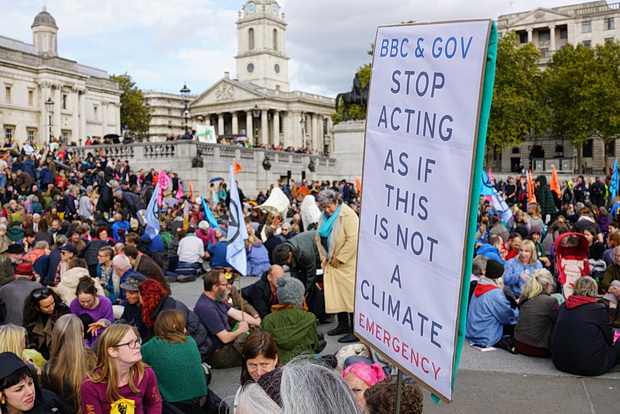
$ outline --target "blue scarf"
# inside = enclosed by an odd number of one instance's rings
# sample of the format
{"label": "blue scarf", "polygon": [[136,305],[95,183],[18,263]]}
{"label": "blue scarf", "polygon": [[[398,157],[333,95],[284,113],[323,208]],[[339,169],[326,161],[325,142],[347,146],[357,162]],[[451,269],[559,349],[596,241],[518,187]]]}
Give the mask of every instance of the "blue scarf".
{"label": "blue scarf", "polygon": [[322,237],[327,238],[327,245],[329,249],[330,243],[330,239],[334,224],[339,214],[342,205],[340,204],[336,210],[331,216],[327,216],[327,214],[323,211],[323,219],[321,225],[318,230],[318,234]]}

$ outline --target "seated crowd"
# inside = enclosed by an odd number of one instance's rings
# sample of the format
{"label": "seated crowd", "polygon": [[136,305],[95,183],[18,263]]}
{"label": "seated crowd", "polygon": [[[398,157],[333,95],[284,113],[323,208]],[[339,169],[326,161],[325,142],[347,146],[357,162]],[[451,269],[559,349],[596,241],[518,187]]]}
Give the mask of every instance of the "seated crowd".
{"label": "seated crowd", "polygon": [[503,191],[512,213],[507,221],[503,220],[490,202],[481,197],[477,233],[477,256],[473,259],[469,307],[467,317],[466,337],[472,346],[495,347],[530,356],[550,358],[557,369],[574,375],[595,376],[620,369],[619,315],[620,281],[620,231],[616,219],[620,197],[609,201],[611,213],[604,207],[607,191],[605,183],[599,178],[588,183],[580,176],[572,183],[564,182],[560,192],[551,192],[545,177],[541,176],[535,182],[535,201],[527,202],[527,189],[523,187],[524,178],[515,183],[512,177],[496,186],[497,191]]}
{"label": "seated crowd", "polygon": [[[303,223],[301,205],[307,195],[318,212],[314,197],[325,188],[355,207],[357,195],[348,182],[278,183],[279,190],[292,200],[283,223],[276,216],[246,204],[247,254],[248,275],[258,276],[256,282],[243,289],[234,287],[239,275],[226,259],[229,194],[225,184],[213,189],[202,205],[179,195],[180,177],[170,172],[170,187],[163,192],[159,234],[149,236],[142,213],[162,172],[133,171],[127,162],[108,162],[105,156],[90,155],[83,161],[74,154],[57,149],[48,157],[4,154],[8,169],[14,171],[1,191],[0,236],[0,396],[2,413],[197,413],[226,412],[228,405],[209,389],[210,369],[241,367],[241,387],[230,409],[250,413],[261,397],[270,399],[273,412],[315,412],[388,413],[392,409],[396,392],[389,365],[382,360],[383,368],[371,359],[344,361],[344,356],[320,355],[326,344],[317,326],[328,319],[322,281],[316,270],[322,267],[317,223]],[[200,277],[202,288],[192,309],[172,296],[172,282],[191,282]],[[344,343],[356,341],[348,312],[340,312],[338,327],[330,332]],[[422,411],[422,394],[414,383],[406,383],[406,394],[412,403],[403,413],[417,413]],[[302,389],[334,393],[334,399],[300,398]],[[57,170],[59,158],[69,169]],[[38,165],[30,176],[30,164]],[[24,185],[23,174],[31,177]]]}

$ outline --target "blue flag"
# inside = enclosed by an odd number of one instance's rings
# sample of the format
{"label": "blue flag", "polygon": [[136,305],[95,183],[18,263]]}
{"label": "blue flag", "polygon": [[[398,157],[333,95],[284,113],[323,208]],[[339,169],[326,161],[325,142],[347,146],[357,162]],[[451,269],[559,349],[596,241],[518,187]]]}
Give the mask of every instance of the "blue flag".
{"label": "blue flag", "polygon": [[245,241],[248,237],[247,231],[245,225],[243,211],[243,207],[240,202],[232,165],[230,167],[230,203],[229,207],[230,211],[230,220],[227,235],[228,241],[226,257],[228,263],[234,267],[241,275],[245,276],[247,272],[247,263]]}
{"label": "blue flag", "polygon": [[618,165],[618,161],[617,158],[616,158],[614,163],[611,182],[610,185],[611,200],[613,201],[615,199],[619,189]]}
{"label": "blue flag", "polygon": [[145,234],[152,240],[159,234],[160,230],[160,226],[158,218],[159,212],[159,208],[157,200],[158,198],[160,183],[158,182],[155,188],[148,205],[146,211],[145,215],[146,221],[146,225]]}
{"label": "blue flag", "polygon": [[205,211],[205,217],[213,228],[216,229],[220,229],[220,228],[210,208],[208,207],[204,197],[201,197],[202,204]]}
{"label": "blue flag", "polygon": [[492,197],[494,192],[494,188],[491,182],[487,173],[483,169],[482,171],[481,178],[480,191],[480,195],[484,196],[488,198]]}

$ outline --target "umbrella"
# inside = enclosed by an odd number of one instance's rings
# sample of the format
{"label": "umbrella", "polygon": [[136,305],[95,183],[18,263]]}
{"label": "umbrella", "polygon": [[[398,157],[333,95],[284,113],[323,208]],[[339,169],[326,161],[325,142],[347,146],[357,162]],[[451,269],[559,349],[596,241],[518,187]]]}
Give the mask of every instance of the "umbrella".
{"label": "umbrella", "polygon": [[236,138],[236,141],[239,142],[244,142],[249,141],[249,138],[245,136],[240,136]]}
{"label": "umbrella", "polygon": [[222,181],[224,179],[221,177],[214,177],[216,178],[212,178],[210,181],[210,183],[213,183],[218,181]]}
{"label": "umbrella", "polygon": [[118,134],[107,134],[102,138],[107,139],[111,139],[118,138],[121,136]]}

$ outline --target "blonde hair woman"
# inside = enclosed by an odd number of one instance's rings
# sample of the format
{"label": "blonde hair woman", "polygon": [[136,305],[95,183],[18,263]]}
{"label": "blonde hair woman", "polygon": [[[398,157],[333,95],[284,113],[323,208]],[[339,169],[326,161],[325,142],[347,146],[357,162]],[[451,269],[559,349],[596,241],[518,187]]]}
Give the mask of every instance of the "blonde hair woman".
{"label": "blonde hair woman", "polygon": [[518,298],[521,294],[521,289],[525,283],[529,280],[536,270],[544,268],[538,259],[534,243],[530,240],[524,240],[520,245],[517,256],[509,260],[505,266],[504,283],[514,294]]}
{"label": "blonde hair woman", "polygon": [[80,319],[72,314],[67,314],[58,319],[53,329],[52,338],[51,358],[43,367],[42,384],[43,388],[51,390],[59,396],[68,410],[72,413],[82,414],[80,390],[81,383],[94,363],[94,355],[92,351],[84,346],[82,341],[83,325]]}
{"label": "blonde hair woman", "polygon": [[517,351],[525,355],[545,357],[550,356],[550,341],[554,326],[558,316],[559,306],[557,299],[550,296],[555,289],[555,279],[548,270],[541,269],[536,271],[521,289],[521,299],[519,305],[519,319],[514,331],[515,341],[515,347]]}
{"label": "blonde hair woman", "polygon": [[22,358],[23,351],[26,347],[26,329],[20,326],[12,324],[7,324],[3,325],[0,325],[0,352],[11,352]]}
{"label": "blonde hair woman", "polygon": [[95,367],[82,383],[81,388],[82,408],[87,413],[130,412],[152,414],[162,413],[162,400],[158,388],[155,373],[141,361],[142,357],[140,350],[141,340],[136,328],[123,324],[115,324],[105,329],[98,342],[96,363]]}

